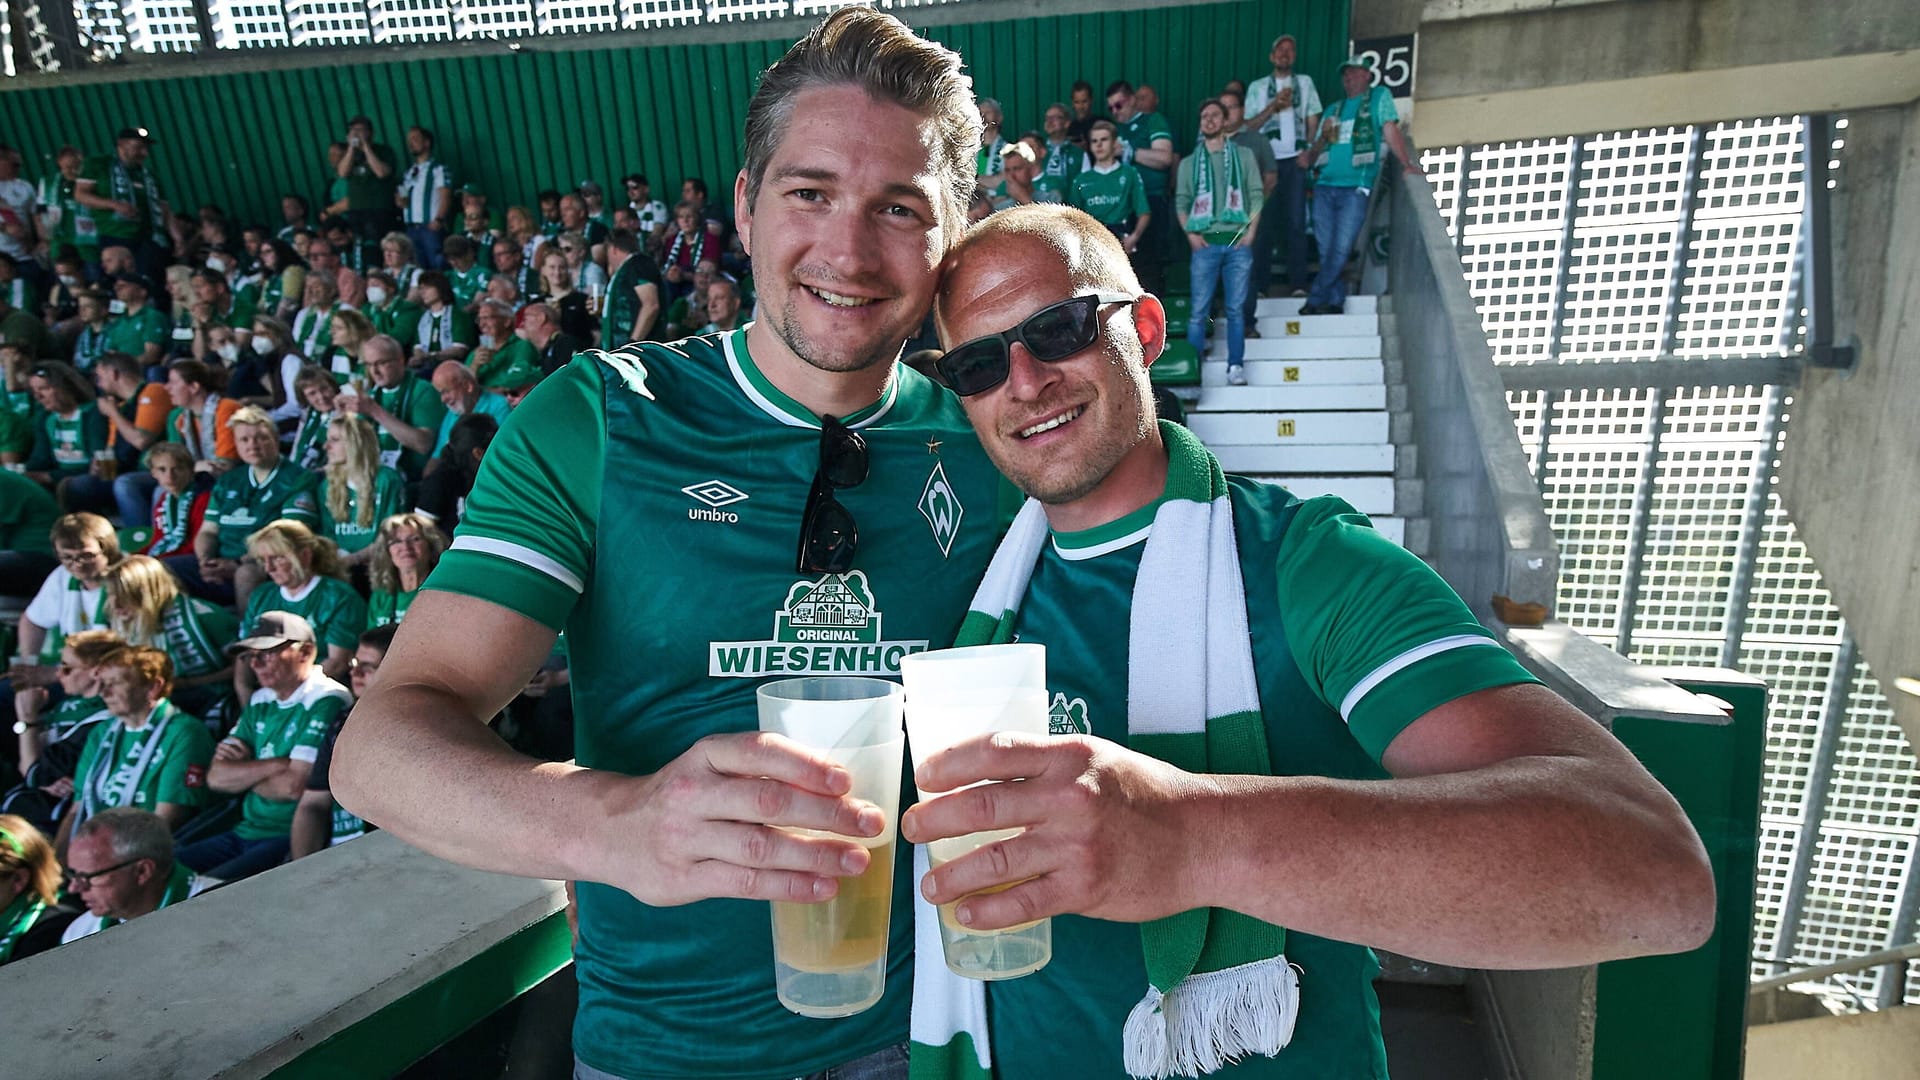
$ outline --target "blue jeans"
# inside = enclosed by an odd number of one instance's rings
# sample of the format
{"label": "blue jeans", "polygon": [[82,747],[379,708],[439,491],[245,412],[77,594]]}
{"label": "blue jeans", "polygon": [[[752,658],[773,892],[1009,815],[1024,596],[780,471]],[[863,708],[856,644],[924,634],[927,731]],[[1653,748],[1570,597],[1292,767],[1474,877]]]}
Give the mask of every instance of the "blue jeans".
{"label": "blue jeans", "polygon": [[1187,331],[1187,341],[1204,357],[1206,350],[1206,327],[1216,287],[1224,279],[1224,306],[1227,328],[1228,363],[1230,367],[1243,364],[1245,348],[1245,310],[1253,261],[1252,248],[1238,244],[1220,245],[1208,244],[1193,252],[1190,266],[1192,303]]}
{"label": "blue jeans", "polygon": [[[907,1080],[908,1048],[904,1042],[866,1056],[809,1075],[797,1080]],[[621,1077],[594,1068],[576,1058],[572,1080],[622,1080]]]}
{"label": "blue jeans", "polygon": [[290,838],[284,835],[259,839],[243,839],[230,830],[184,846],[176,852],[176,859],[193,871],[225,881],[233,881],[268,870],[284,861],[290,849]]}
{"label": "blue jeans", "polygon": [[407,224],[406,234],[414,246],[417,264],[424,269],[433,270],[443,269],[445,265],[442,256],[442,240],[444,232],[434,230],[424,224]]}
{"label": "blue jeans", "polygon": [[1355,242],[1364,224],[1369,198],[1368,192],[1358,188],[1321,186],[1314,191],[1314,229],[1320,255],[1320,269],[1310,289],[1308,303],[1316,305],[1343,305],[1347,295],[1344,272]]}

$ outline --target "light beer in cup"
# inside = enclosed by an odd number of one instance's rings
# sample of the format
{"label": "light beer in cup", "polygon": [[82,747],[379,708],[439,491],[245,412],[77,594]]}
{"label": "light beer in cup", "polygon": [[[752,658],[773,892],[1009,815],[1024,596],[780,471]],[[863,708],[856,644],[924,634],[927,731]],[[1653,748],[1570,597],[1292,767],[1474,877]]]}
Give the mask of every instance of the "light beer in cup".
{"label": "light beer in cup", "polygon": [[[1049,734],[1044,645],[1021,643],[960,648],[912,654],[902,660],[902,677],[908,694],[907,723],[915,768],[934,753],[970,737],[996,732],[1014,732],[1043,736]],[[988,981],[1014,978],[1043,968],[1051,958],[1051,919],[1045,919],[996,930],[977,930],[962,925],[955,916],[957,901],[939,907],[940,934],[945,962],[951,971],[965,977]],[[1021,828],[1009,828],[938,840],[926,845],[930,868],[935,868],[987,845],[1020,834]],[[933,796],[921,791],[923,801]]]}
{"label": "light beer in cup", "polygon": [[782,680],[762,686],[758,692],[760,730],[780,734],[828,756],[852,775],[851,797],[878,805],[887,823],[880,837],[850,837],[815,830],[791,829],[794,834],[856,840],[869,850],[870,862],[862,875],[840,878],[836,897],[817,903],[775,902],[771,904],[777,994],[784,1007],[806,1017],[841,1017],[860,1012],[879,1002],[885,990],[904,737],[902,730],[903,693],[898,683],[846,676]]}

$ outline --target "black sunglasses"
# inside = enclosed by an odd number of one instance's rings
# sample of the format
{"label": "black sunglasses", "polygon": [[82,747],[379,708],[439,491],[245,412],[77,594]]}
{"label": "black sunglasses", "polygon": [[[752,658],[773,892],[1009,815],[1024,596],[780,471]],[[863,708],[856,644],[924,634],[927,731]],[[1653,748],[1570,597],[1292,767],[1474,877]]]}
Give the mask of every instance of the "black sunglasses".
{"label": "black sunglasses", "polygon": [[1139,297],[1113,293],[1098,293],[1071,298],[1038,310],[1007,331],[970,340],[952,348],[936,361],[936,368],[952,390],[960,396],[970,396],[999,386],[1009,375],[1010,345],[1018,341],[1035,359],[1044,362],[1058,362],[1088,347],[1097,338],[1100,324],[1097,311],[1101,305],[1111,303],[1134,303]]}
{"label": "black sunglasses", "polygon": [[857,524],[849,511],[835,498],[834,490],[854,487],[864,482],[870,469],[866,439],[831,416],[823,416],[817,468],[803,514],[797,552],[797,571],[803,573],[844,573],[851,569],[858,544]]}

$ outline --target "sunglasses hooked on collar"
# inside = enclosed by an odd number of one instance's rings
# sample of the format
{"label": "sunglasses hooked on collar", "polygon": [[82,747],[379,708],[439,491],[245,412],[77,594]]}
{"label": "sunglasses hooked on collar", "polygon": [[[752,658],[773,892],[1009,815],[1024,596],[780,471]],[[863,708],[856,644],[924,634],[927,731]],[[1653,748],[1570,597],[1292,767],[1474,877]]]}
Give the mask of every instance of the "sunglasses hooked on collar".
{"label": "sunglasses hooked on collar", "polygon": [[1005,381],[1009,373],[1011,344],[1018,342],[1038,361],[1050,363],[1063,360],[1088,347],[1097,339],[1100,330],[1099,307],[1111,303],[1131,304],[1141,299],[1137,296],[1105,292],[1072,297],[1034,312],[1009,330],[973,339],[948,350],[934,365],[955,394],[965,397],[991,390]]}
{"label": "sunglasses hooked on collar", "polygon": [[867,478],[870,466],[866,439],[832,416],[822,415],[819,461],[803,514],[795,569],[802,573],[845,573],[851,569],[858,545],[858,526],[850,512],[835,498],[834,490],[856,487]]}

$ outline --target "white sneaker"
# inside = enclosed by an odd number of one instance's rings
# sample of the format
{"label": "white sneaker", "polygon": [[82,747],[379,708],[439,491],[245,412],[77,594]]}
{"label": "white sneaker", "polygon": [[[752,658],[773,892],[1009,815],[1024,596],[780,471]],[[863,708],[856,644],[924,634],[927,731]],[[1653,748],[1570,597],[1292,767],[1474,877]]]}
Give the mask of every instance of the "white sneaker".
{"label": "white sneaker", "polygon": [[1243,365],[1230,365],[1227,369],[1227,381],[1229,385],[1238,386],[1247,386],[1247,379]]}

